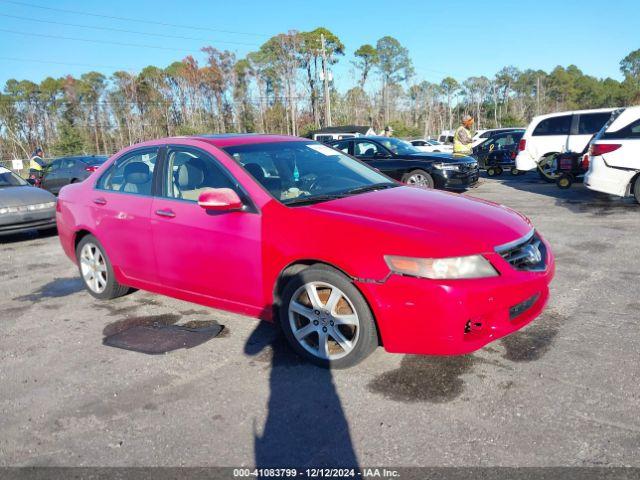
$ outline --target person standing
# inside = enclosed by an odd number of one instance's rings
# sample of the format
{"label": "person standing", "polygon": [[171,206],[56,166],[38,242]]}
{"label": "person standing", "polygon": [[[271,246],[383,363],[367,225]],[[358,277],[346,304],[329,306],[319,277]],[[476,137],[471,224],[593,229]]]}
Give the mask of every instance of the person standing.
{"label": "person standing", "polygon": [[471,128],[473,127],[474,121],[470,115],[465,115],[462,120],[462,124],[456,129],[454,136],[453,152],[454,156],[467,156],[472,154],[472,135]]}
{"label": "person standing", "polygon": [[30,174],[36,174],[40,175],[42,172],[46,164],[43,155],[43,151],[41,147],[36,147],[36,148],[30,160],[29,166]]}

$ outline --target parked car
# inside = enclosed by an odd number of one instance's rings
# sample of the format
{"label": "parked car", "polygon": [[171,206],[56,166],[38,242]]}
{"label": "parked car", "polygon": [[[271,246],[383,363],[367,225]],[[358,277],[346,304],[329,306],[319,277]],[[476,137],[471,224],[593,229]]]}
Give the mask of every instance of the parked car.
{"label": "parked car", "polygon": [[506,128],[502,128],[483,130],[478,130],[474,133],[472,147],[474,148],[482,143],[495,136],[504,133],[515,131],[525,130],[524,128],[514,127],[510,127]]}
{"label": "parked car", "polygon": [[52,194],[41,189],[33,186],[11,171],[0,166],[0,235],[14,234],[32,230],[44,230],[56,228],[55,208],[56,200]]}
{"label": "parked car", "polygon": [[500,175],[503,170],[508,170],[516,176],[519,172],[515,166],[515,161],[517,150],[520,140],[524,134],[524,130],[513,130],[495,135],[473,148],[473,156],[478,162],[480,168],[486,169],[489,176]]}
{"label": "parked car", "polygon": [[622,197],[633,195],[640,204],[640,107],[630,107],[625,109],[619,109],[612,114],[610,120],[595,137],[591,144],[588,160],[589,161],[588,171],[583,182],[589,189]]}
{"label": "parked car", "polygon": [[101,165],[109,158],[106,156],[70,156],[55,159],[48,165],[42,176],[41,187],[55,194],[57,194],[63,186],[72,183],[80,182],[87,178]]}
{"label": "parked car", "polygon": [[473,198],[402,185],[341,152],[311,140],[275,135],[220,135],[163,139],[134,145],[117,154],[85,182],[64,186],[59,195],[57,219],[61,244],[66,254],[76,263],[89,293],[98,299],[111,299],[125,294],[133,287],[278,322],[295,352],[320,365],[341,368],[359,363],[381,343],[388,352],[424,354],[462,354],[471,352],[528,324],[542,312],[549,295],[549,284],[554,274],[554,260],[550,247],[526,217],[506,207]]}
{"label": "parked car", "polygon": [[451,154],[422,152],[408,142],[395,138],[375,136],[370,136],[329,142],[329,145],[343,152],[353,156],[392,178],[407,184],[430,188],[457,190],[464,190],[477,183],[479,176],[477,162],[471,157],[455,157]]}
{"label": "parked car", "polygon": [[554,164],[558,154],[565,152],[580,152],[584,150],[594,134],[601,130],[610,117],[614,109],[598,109],[555,113],[535,117],[527,128],[519,146],[519,152],[516,159],[516,166],[518,170],[525,171],[537,169],[542,179],[555,183],[557,176],[553,173],[557,170]]}
{"label": "parked car", "polygon": [[446,145],[436,140],[432,139],[416,139],[409,142],[419,150],[423,152],[432,153],[452,153],[453,149],[452,145]]}

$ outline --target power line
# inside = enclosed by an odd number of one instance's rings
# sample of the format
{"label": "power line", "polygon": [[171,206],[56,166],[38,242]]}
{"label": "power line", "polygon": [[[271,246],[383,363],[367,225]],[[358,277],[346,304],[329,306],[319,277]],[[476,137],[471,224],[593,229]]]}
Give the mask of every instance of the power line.
{"label": "power line", "polygon": [[154,49],[184,52],[185,48],[177,48],[165,47],[154,45],[138,44],[103,40],[85,39],[81,38],[35,33],[29,32],[29,33],[18,31],[0,28],[0,31],[8,33],[26,36],[35,36],[45,38],[76,41],[100,44],[109,44],[119,46]]}
{"label": "power line", "polygon": [[19,16],[0,13],[0,16],[10,18],[35,22],[66,26],[108,31],[133,34],[156,37],[189,40],[200,41],[214,43],[221,43],[238,45],[255,47],[259,47],[260,45],[243,42],[220,40],[215,40],[204,38],[193,37],[146,32],[142,32],[112,27],[103,27],[99,26],[60,22]]}
{"label": "power line", "polygon": [[29,59],[12,57],[8,57],[0,56],[0,60],[12,61],[34,63],[44,63],[61,65],[72,66],[78,66],[94,68],[104,68],[120,70],[124,68],[122,66],[102,65],[80,63],[64,62],[48,60]]}
{"label": "power line", "polygon": [[93,13],[90,12],[50,7],[23,2],[10,0],[0,0],[1,1],[7,3],[46,10],[102,18],[125,21],[129,21],[154,25],[182,28],[194,30],[209,31],[220,33],[234,34],[264,37],[270,37],[270,35],[253,32],[246,32],[229,30],[217,29],[208,27],[169,23],[137,18],[117,16]]}

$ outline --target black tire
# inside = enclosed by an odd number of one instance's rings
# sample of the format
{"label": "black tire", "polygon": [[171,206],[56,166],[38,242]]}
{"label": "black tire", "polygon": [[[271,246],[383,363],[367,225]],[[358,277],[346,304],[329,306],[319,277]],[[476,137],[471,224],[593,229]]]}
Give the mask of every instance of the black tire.
{"label": "black tire", "polygon": [[556,184],[560,189],[569,189],[574,181],[573,177],[569,174],[564,173],[557,179]]}
{"label": "black tire", "polygon": [[[378,347],[378,337],[375,322],[369,306],[360,292],[344,274],[326,265],[316,264],[300,271],[290,278],[282,291],[279,318],[284,335],[295,352],[308,361],[324,368],[342,369],[351,367],[361,362]],[[308,285],[316,290],[318,300],[326,306],[336,287],[340,296],[335,307],[332,311],[315,309],[310,297],[306,293]],[[344,314],[330,315],[339,308],[347,308],[347,317],[356,317],[357,327],[336,324],[332,320]],[[346,340],[352,333],[350,351],[344,350],[332,336],[335,329]],[[327,359],[321,356],[320,342],[321,329],[325,331]],[[310,317],[291,311],[292,302],[309,312]],[[297,323],[298,325],[296,332],[301,332],[304,327],[310,331],[298,340],[294,332]],[[303,303],[305,294],[308,303]],[[318,345],[314,350],[314,341]],[[326,294],[326,300],[321,299]]]}
{"label": "black tire", "polygon": [[[111,263],[103,247],[96,237],[89,234],[82,238],[76,248],[76,257],[78,261],[78,266],[81,278],[86,289],[93,297],[103,300],[108,300],[123,296],[131,291],[130,287],[121,285],[116,281]],[[84,247],[91,249],[92,245],[95,249],[94,252],[99,252],[104,261],[105,271],[103,272],[105,275],[104,287],[100,287],[96,290],[89,285],[91,283],[83,273],[83,260],[81,257]],[[94,277],[98,272],[94,270],[93,273]]]}
{"label": "black tire", "polygon": [[500,166],[496,167],[496,175],[498,176],[502,175],[503,171],[502,167],[498,167]]}
{"label": "black tire", "polygon": [[536,170],[538,174],[541,179],[548,183],[554,183],[558,180],[558,175],[550,172],[549,169],[558,154],[557,152],[551,152],[544,155],[538,162]]}
{"label": "black tire", "polygon": [[78,183],[79,181],[79,179],[75,178],[71,180],[70,184]]}
{"label": "black tire", "polygon": [[[421,186],[425,188],[434,188],[435,184],[433,177],[429,173],[425,171],[420,169],[416,169],[405,174],[402,178],[402,182],[411,185]],[[420,177],[421,176],[424,180],[424,184],[420,185],[416,183],[411,183],[412,178]]]}
{"label": "black tire", "polygon": [[640,176],[637,176],[634,183],[633,188],[632,190],[637,203],[640,203]]}
{"label": "black tire", "polygon": [[487,174],[489,177],[493,177],[497,175],[496,169],[493,167],[489,167],[487,170]]}
{"label": "black tire", "polygon": [[511,175],[516,176],[520,175],[521,172],[515,167],[512,167],[510,170]]}

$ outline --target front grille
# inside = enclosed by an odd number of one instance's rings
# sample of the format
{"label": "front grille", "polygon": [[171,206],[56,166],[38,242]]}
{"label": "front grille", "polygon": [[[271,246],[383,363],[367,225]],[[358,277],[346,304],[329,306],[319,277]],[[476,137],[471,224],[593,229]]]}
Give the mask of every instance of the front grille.
{"label": "front grille", "polygon": [[545,245],[533,230],[528,234],[522,238],[513,242],[500,246],[495,249],[514,269],[524,271],[544,271],[546,268],[546,260],[547,254]]}

